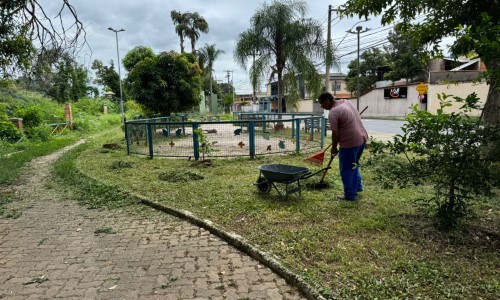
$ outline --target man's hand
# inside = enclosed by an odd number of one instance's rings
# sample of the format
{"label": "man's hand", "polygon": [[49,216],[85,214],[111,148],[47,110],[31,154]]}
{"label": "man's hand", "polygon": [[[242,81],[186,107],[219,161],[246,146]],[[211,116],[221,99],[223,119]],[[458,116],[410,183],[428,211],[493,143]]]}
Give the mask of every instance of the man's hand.
{"label": "man's hand", "polygon": [[331,151],[331,155],[333,156],[337,154],[338,152],[338,151],[337,147],[333,147],[332,145]]}

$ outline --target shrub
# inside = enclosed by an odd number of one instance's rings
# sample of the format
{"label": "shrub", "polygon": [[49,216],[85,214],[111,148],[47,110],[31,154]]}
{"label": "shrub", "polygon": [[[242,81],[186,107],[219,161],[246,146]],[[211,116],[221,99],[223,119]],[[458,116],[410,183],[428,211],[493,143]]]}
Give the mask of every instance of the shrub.
{"label": "shrub", "polygon": [[[500,185],[498,171],[492,157],[481,155],[485,146],[500,139],[500,132],[498,128],[485,126],[480,121],[469,118],[466,113],[472,109],[478,109],[478,99],[474,92],[465,99],[454,97],[457,102],[463,103],[460,113],[445,113],[445,108],[451,105],[451,101],[447,100],[450,96],[444,94],[438,96],[441,101],[441,107],[435,115],[425,111],[420,111],[417,106],[413,106],[413,112],[407,116],[408,123],[401,127],[404,133],[395,137],[393,141],[384,146],[374,144],[373,150],[381,159],[382,168],[379,177],[386,187],[431,184],[435,193],[429,199],[424,196],[419,199],[424,206],[432,211],[440,228],[449,229],[456,227],[460,220],[470,215],[469,206],[482,195],[492,196],[494,189]],[[390,155],[404,158],[396,163],[388,163],[395,160],[380,155],[387,151]]]}
{"label": "shrub", "polygon": [[17,142],[22,136],[21,132],[14,126],[14,124],[9,121],[0,121],[0,139],[7,141],[11,143]]}
{"label": "shrub", "polygon": [[23,119],[23,127],[36,127],[42,124],[44,121],[43,117],[40,111],[40,107],[38,106],[32,106],[22,109],[18,109],[17,113],[16,115]]}
{"label": "shrub", "polygon": [[44,124],[34,127],[27,127],[25,130],[25,135],[32,141],[41,141],[45,142],[50,140],[51,138],[51,133],[52,129],[49,125],[45,124]]}
{"label": "shrub", "polygon": [[0,103],[0,121],[6,122],[9,121],[9,118],[7,114],[7,104],[5,103]]}
{"label": "shrub", "polygon": [[129,100],[124,103],[124,107],[125,111],[130,119],[133,119],[133,116],[138,115],[145,115],[146,113],[146,111],[142,105],[137,102],[132,100]]}

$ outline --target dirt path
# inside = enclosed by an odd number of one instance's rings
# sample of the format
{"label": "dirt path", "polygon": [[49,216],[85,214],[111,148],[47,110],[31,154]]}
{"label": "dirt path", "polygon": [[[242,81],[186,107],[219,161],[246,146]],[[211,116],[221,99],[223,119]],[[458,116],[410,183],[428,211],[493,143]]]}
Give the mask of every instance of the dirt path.
{"label": "dirt path", "polygon": [[51,179],[51,170],[53,162],[73,145],[57,152],[37,159],[28,164],[18,184],[0,190],[0,197],[8,196],[17,199],[7,206],[7,213],[0,217],[0,299],[52,299],[56,298],[95,299],[303,299],[298,292],[270,270],[206,231],[188,223],[148,208],[131,208],[109,211],[89,210],[79,205],[70,193]]}

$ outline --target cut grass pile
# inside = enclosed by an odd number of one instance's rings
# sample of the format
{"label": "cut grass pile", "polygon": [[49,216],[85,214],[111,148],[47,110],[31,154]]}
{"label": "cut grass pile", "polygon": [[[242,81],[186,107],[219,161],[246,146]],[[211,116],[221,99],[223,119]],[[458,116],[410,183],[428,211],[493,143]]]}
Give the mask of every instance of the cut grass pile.
{"label": "cut grass pile", "polygon": [[[482,199],[474,208],[477,218],[470,219],[458,230],[447,233],[436,231],[430,218],[415,208],[412,200],[432,192],[429,187],[383,190],[377,184],[373,170],[368,166],[363,166],[365,189],[355,203],[338,202],[335,196],[342,193],[342,185],[338,175],[337,158],[326,178],[329,188],[321,190],[303,189],[302,198],[298,199],[292,194],[287,202],[273,188],[269,194],[260,194],[254,184],[259,176],[258,165],[276,163],[309,167],[313,172],[316,168],[305,164],[301,155],[259,157],[255,160],[243,159],[223,159],[212,161],[212,167],[194,168],[191,160],[150,158],[139,156],[127,156],[125,150],[103,151],[96,145],[80,153],[76,165],[66,166],[67,170],[75,168],[111,191],[113,187],[139,194],[171,207],[188,210],[204,219],[209,219],[230,231],[236,232],[264,251],[270,252],[289,268],[303,276],[306,280],[317,287],[325,297],[335,299],[397,299],[497,299],[500,291],[500,199]],[[162,174],[189,174],[189,172],[201,175],[201,180],[159,180]],[[107,195],[101,200],[112,203],[124,198]],[[118,160],[132,167],[113,168]],[[320,173],[306,181],[315,182],[320,180]]]}

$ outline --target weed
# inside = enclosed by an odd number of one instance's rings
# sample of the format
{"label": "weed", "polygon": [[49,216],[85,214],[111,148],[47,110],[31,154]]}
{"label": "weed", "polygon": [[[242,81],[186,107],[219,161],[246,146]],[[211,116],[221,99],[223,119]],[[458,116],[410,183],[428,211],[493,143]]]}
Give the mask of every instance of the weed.
{"label": "weed", "polygon": [[97,236],[99,236],[103,234],[116,234],[115,230],[114,232],[112,228],[113,227],[106,227],[102,228],[99,228],[94,231],[94,235]]}

